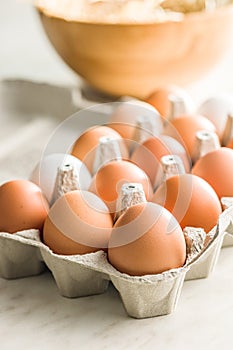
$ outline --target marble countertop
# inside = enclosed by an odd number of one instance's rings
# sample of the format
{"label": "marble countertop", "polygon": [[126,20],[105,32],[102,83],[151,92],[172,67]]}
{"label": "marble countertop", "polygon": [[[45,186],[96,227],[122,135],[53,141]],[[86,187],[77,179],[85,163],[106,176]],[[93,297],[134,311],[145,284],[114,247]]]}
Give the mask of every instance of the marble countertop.
{"label": "marble countertop", "polygon": [[178,349],[229,349],[232,341],[232,326],[233,318],[232,313],[233,301],[232,297],[233,281],[232,277],[233,271],[233,248],[227,248],[221,251],[220,260],[213,275],[205,280],[185,282],[178,308],[174,314],[157,318],[138,320],[127,317],[118,294],[112,286],[105,294],[77,299],[67,299],[59,296],[54,280],[49,273],[36,277],[10,281],[0,280],[1,301],[0,308],[0,314],[1,326],[0,330],[1,340],[1,349],[5,350],[12,349],[71,349],[75,348],[84,349]]}
{"label": "marble countertop", "polygon": [[[191,350],[198,349],[230,349],[233,318],[232,310],[233,306],[233,247],[222,249],[219,261],[214,272],[208,279],[185,282],[177,309],[172,315],[149,319],[136,320],[127,316],[118,293],[112,286],[102,295],[73,299],[67,299],[60,296],[51,274],[47,272],[39,276],[15,280],[0,279],[0,328],[1,350],[42,349],[134,349],[155,349],[175,350],[187,348]],[[0,3],[0,39],[4,44],[0,46],[0,79],[23,79],[67,86],[78,84],[79,80],[59,58],[50,46],[40,26],[39,20],[27,1],[8,0]],[[0,107],[0,182],[14,176],[26,175],[30,171],[29,167],[22,173],[29,158],[31,167],[39,156],[47,139],[57,124],[52,118],[42,119],[41,115],[32,114],[31,109],[26,113],[23,109],[18,117],[12,111],[8,116]],[[199,100],[210,94],[224,91],[233,92],[233,47],[219,65],[201,81],[187,87],[193,97]],[[20,155],[16,152],[19,144],[22,150],[26,141],[31,145],[30,153]],[[59,107],[52,112],[58,114]],[[19,162],[21,167],[19,172],[18,167]]]}

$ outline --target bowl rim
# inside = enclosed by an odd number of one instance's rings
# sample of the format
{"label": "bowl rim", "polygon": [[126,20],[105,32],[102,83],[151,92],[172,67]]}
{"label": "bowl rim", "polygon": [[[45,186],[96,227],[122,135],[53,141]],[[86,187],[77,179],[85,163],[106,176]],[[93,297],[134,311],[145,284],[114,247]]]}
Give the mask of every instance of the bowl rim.
{"label": "bowl rim", "polygon": [[211,11],[201,11],[185,13],[181,14],[181,18],[176,20],[174,19],[170,19],[162,21],[135,22],[109,22],[91,21],[87,21],[75,19],[70,19],[59,16],[61,15],[54,14],[40,6],[35,4],[34,6],[41,16],[42,15],[48,18],[59,20],[68,23],[73,23],[81,25],[91,25],[107,27],[135,27],[148,26],[168,24],[176,24],[183,23],[187,21],[198,21],[201,19],[205,19],[210,18],[216,15],[223,15],[233,13],[233,2],[224,6],[215,9]]}

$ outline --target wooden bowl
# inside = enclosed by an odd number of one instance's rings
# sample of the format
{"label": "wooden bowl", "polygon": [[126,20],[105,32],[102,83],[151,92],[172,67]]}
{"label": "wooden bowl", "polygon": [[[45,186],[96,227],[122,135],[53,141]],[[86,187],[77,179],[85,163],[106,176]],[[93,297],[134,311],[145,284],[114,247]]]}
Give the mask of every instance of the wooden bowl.
{"label": "wooden bowl", "polygon": [[233,19],[233,6],[227,6],[212,12],[201,12],[184,15],[184,19],[178,22],[170,21],[146,24],[121,24],[87,23],[66,20],[48,15],[38,9],[45,30],[51,42],[59,54],[69,66],[95,88],[112,95],[129,95],[141,98],[146,97],[158,87],[168,84],[184,85],[202,77],[221,57],[229,45],[232,37]]}

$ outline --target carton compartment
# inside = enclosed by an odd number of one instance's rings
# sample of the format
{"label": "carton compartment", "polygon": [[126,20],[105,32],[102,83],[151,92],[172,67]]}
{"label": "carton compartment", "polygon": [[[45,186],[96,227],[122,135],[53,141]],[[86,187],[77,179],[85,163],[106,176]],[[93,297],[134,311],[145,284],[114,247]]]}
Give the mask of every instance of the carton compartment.
{"label": "carton compartment", "polygon": [[[1,233],[0,242],[0,276],[6,279],[13,279],[38,275],[43,272],[46,268],[41,256],[39,246],[35,243],[40,241],[39,234],[38,230],[29,230],[27,231],[23,231],[17,234]],[[33,237],[33,240],[29,239]]]}
{"label": "carton compartment", "polygon": [[223,246],[223,248],[228,247],[229,247],[233,246],[233,237],[228,234],[226,234],[223,240],[222,248]]}
{"label": "carton compartment", "polygon": [[185,276],[185,281],[192,280],[206,278],[212,273],[218,260],[220,253],[224,236],[225,235],[220,235],[211,245],[192,265],[192,266]]}
{"label": "carton compartment", "polygon": [[[233,198],[231,197],[224,197],[221,199],[222,205],[224,209],[225,210],[233,206]],[[228,247],[229,247],[233,246],[233,236],[230,234],[226,234],[223,240],[222,248],[223,246],[223,248]],[[227,231],[226,233],[228,233]]]}
{"label": "carton compartment", "polygon": [[231,206],[220,215],[218,224],[208,235],[208,243],[201,248],[198,244],[197,252],[187,256],[187,261],[184,267],[167,271],[156,275],[140,276],[131,276],[119,272],[108,262],[106,253],[102,251],[84,255],[64,256],[55,254],[46,246],[40,240],[40,236],[39,231],[35,230],[22,231],[15,234],[0,233],[0,276],[4,278],[17,278],[35,275],[39,274],[44,271],[45,265],[51,270],[57,285],[60,294],[65,297],[72,298],[104,293],[108,287],[109,281],[111,281],[120,294],[122,301],[129,316],[136,318],[145,318],[169,314],[175,310],[182,288],[184,280],[190,280],[208,277],[213,270],[217,262],[222,244],[223,238],[226,233],[233,235],[233,207]]}
{"label": "carton compartment", "polygon": [[127,279],[111,276],[112,283],[119,292],[126,311],[131,317],[138,318],[146,318],[156,316],[166,315],[169,314],[175,310],[182,288],[185,275],[186,269],[178,271],[171,279],[163,279],[149,283],[142,283],[139,281],[135,281],[131,278]]}
{"label": "carton compartment", "polygon": [[[94,269],[95,265],[98,264],[98,259],[100,255],[104,254],[104,252],[99,252],[82,256],[79,255],[70,257],[66,256],[60,256],[52,253],[52,251],[43,247],[41,250],[42,255],[46,264],[51,271],[56,282],[60,294],[65,297],[73,298],[92,295],[104,293],[107,290],[109,282],[108,276],[102,272]],[[87,263],[91,260],[91,264]]]}

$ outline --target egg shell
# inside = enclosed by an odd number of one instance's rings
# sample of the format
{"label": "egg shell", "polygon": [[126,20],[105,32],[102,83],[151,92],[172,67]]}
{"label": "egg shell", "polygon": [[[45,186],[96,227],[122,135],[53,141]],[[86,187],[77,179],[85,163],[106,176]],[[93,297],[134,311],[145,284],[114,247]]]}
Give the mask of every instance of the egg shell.
{"label": "egg shell", "polygon": [[227,147],[233,149],[233,139],[231,139],[227,145]]}
{"label": "egg shell", "polygon": [[187,92],[183,89],[177,86],[173,85],[172,85],[170,86],[169,86],[158,89],[148,97],[145,101],[146,102],[150,104],[157,109],[160,114],[166,119],[169,117],[170,113],[170,108],[171,108],[169,99],[169,95],[173,95],[179,97],[183,100],[185,105],[186,113],[192,113],[194,110],[194,104],[191,98]]}
{"label": "egg shell", "polygon": [[95,126],[88,129],[78,138],[74,144],[72,149],[71,154],[81,160],[86,165],[92,175],[93,171],[93,166],[95,158],[96,150],[99,143],[100,138],[106,136],[115,139],[119,140],[119,144],[123,159],[128,159],[128,151],[126,145],[124,141],[118,132],[109,127],[105,126]]}
{"label": "egg shell", "polygon": [[[117,107],[110,118],[108,125],[110,127],[117,131],[125,140],[134,140],[135,128],[137,125],[137,121],[139,117],[148,117],[149,120],[156,121],[156,125],[157,127],[155,131],[158,136],[163,130],[163,124],[160,116],[157,110],[149,104],[144,102],[135,100],[136,101],[130,101],[122,103]],[[151,136],[151,130],[148,130],[148,131]]]}
{"label": "egg shell", "polygon": [[232,97],[225,95],[227,96],[220,96],[212,97],[204,101],[201,105],[198,110],[198,114],[199,113],[209,119],[215,126],[218,133],[220,137],[220,139],[222,138],[226,123],[228,115],[233,113],[233,108]]}
{"label": "egg shell", "polygon": [[0,232],[5,232],[12,233],[29,229],[35,229],[42,230],[44,222],[46,218],[49,207],[47,202],[38,186],[31,182],[26,180],[14,180],[3,184],[0,188]]}
{"label": "egg shell", "polygon": [[171,137],[162,134],[159,138],[151,137],[136,148],[131,157],[131,161],[133,162],[146,172],[149,177],[154,186],[156,179],[160,166],[161,168],[160,161],[162,156],[169,155],[178,155],[183,162],[186,172],[189,172],[191,168],[191,160],[189,160],[188,156],[183,146],[175,139]]}
{"label": "egg shell", "polygon": [[158,274],[171,269],[180,267],[184,265],[186,257],[186,248],[184,236],[180,226],[171,213],[159,205],[152,203],[141,203],[128,208],[126,212],[119,218],[115,224],[109,241],[108,256],[110,263],[119,271],[134,276],[138,276],[152,274]]}
{"label": "egg shell", "polygon": [[68,154],[56,153],[55,154],[45,155],[41,160],[36,166],[30,176],[30,180],[39,186],[49,202],[50,203],[52,202],[53,194],[55,186],[57,175],[58,168],[67,164],[71,164],[77,172],[80,189],[87,190],[90,185],[91,181],[91,176],[85,164],[75,157]]}
{"label": "egg shell", "polygon": [[113,161],[102,166],[96,174],[93,179],[89,190],[99,196],[106,204],[113,216],[116,210],[116,201],[120,193],[123,184],[128,183],[138,183],[142,184],[147,200],[151,199],[153,192],[152,187],[149,179],[145,172],[137,166],[129,161],[124,161],[120,160],[118,161]]}
{"label": "egg shell", "polygon": [[220,202],[217,195],[212,187],[205,181],[199,177],[191,174],[184,174],[182,175],[174,176],[165,181],[164,183],[159,186],[154,195],[152,200],[153,202],[163,206],[173,214],[183,229],[188,226],[200,228],[203,228],[207,234],[217,223],[219,216],[222,211]]}
{"label": "egg shell", "polygon": [[208,153],[204,156],[199,159],[195,164],[192,170],[192,174],[199,176],[208,182],[214,189],[219,197],[219,198],[224,197],[233,197],[233,150],[229,148],[223,147],[219,149]]}
{"label": "egg shell", "polygon": [[68,255],[83,254],[94,252],[102,249],[106,250],[113,225],[111,216],[106,206],[100,198],[90,192],[77,190],[65,194],[57,200],[50,210],[44,225],[43,236],[44,243],[56,254]]}
{"label": "egg shell", "polygon": [[200,115],[184,115],[171,121],[165,128],[165,134],[174,138],[186,147],[187,151],[191,156],[193,153],[194,145],[195,147],[196,132],[201,130],[205,130],[213,132],[217,132],[215,126],[206,118]]}

